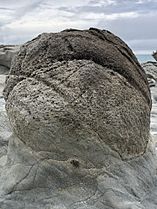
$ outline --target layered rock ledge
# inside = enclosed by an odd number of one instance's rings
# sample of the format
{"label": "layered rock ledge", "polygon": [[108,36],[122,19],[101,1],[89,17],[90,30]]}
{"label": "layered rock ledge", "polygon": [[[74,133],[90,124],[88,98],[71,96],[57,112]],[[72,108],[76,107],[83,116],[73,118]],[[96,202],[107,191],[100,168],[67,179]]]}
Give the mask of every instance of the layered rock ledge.
{"label": "layered rock ledge", "polygon": [[23,208],[28,209],[40,208],[51,209],[97,209],[101,208],[108,209],[138,209],[157,208],[156,196],[156,153],[150,135],[150,120],[151,100],[149,87],[146,75],[133,53],[123,41],[108,31],[92,28],[84,31],[71,29],[56,33],[44,33],[23,45],[14,60],[6,84],[4,92],[7,113],[14,133],[9,141],[6,165],[2,165],[0,180],[0,206],[5,209],[15,208],[19,209]]}
{"label": "layered rock ledge", "polygon": [[18,53],[20,46],[16,45],[0,45],[0,74],[6,74],[8,73],[11,66],[11,63],[16,53]]}
{"label": "layered rock ledge", "polygon": [[142,66],[145,71],[147,75],[147,77],[151,91],[152,104],[151,117],[151,132],[155,141],[157,142],[157,62],[156,62],[148,61],[150,62],[142,63]]}
{"label": "layered rock ledge", "polygon": [[20,46],[16,45],[0,45],[0,98],[4,97],[3,96],[2,93],[4,86],[4,81],[6,78],[6,76],[9,72],[11,65],[11,63],[14,58],[16,53],[18,53]]}

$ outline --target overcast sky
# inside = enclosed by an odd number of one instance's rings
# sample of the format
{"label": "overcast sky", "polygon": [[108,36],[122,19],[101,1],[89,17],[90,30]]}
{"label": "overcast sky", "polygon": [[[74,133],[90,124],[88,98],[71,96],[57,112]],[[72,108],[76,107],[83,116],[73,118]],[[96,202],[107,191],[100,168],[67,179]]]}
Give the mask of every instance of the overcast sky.
{"label": "overcast sky", "polygon": [[68,28],[74,28],[83,29],[91,27],[96,27],[109,30],[119,36],[137,53],[152,53],[152,51],[157,49],[157,0],[0,0],[0,44],[16,44],[23,43],[43,32],[56,32]]}

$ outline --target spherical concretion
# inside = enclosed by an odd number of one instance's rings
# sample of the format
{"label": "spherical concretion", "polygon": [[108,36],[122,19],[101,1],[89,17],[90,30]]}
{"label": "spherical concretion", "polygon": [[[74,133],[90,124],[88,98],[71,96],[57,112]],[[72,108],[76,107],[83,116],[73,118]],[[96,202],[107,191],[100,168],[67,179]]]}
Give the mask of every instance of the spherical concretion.
{"label": "spherical concretion", "polygon": [[73,157],[78,157],[86,161],[92,161],[94,165],[102,165],[104,160],[103,156],[108,148],[117,152],[123,158],[129,158],[140,155],[145,152],[149,137],[149,132],[151,101],[148,85],[145,74],[135,57],[126,44],[117,37],[107,31],[95,29],[81,31],[75,30],[67,30],[57,33],[42,34],[33,40],[24,44],[15,59],[6,83],[4,94],[6,101],[6,109],[11,123],[15,133],[26,145],[37,151],[46,151],[54,153],[54,158],[59,159],[63,159]]}

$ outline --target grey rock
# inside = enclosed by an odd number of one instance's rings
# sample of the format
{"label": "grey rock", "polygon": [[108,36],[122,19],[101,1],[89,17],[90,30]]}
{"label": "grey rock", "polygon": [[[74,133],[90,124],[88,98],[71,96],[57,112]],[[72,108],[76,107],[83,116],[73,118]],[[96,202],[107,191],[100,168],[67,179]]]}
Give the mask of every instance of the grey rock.
{"label": "grey rock", "polygon": [[[120,39],[107,31],[103,31],[96,29],[92,29],[83,31],[67,30],[60,33],[43,34],[22,46],[20,51],[14,61],[9,75],[4,93],[5,98],[7,102],[6,108],[13,127],[17,135],[29,146],[38,151],[42,150],[45,145],[45,139],[47,146],[46,150],[56,152],[54,144],[60,142],[64,133],[67,138],[67,149],[71,150],[75,147],[69,147],[69,142],[75,133],[75,138],[78,142],[81,134],[82,140],[86,139],[88,131],[92,131],[90,138],[93,134],[97,134],[102,142],[105,134],[105,142],[122,156],[126,158],[143,153],[147,145],[149,133],[149,122],[151,103],[150,93],[146,76],[144,72],[131,51]],[[132,112],[132,108],[134,108],[136,117],[131,118]],[[136,120],[141,120],[138,128]],[[80,149],[76,142],[76,150]],[[126,127],[129,126],[129,134]],[[74,133],[70,133],[69,127]],[[126,122],[123,118],[127,118]],[[141,129],[141,134],[138,133]]]}
{"label": "grey rock", "polygon": [[4,75],[7,74],[8,74],[9,70],[9,68],[5,66],[1,65],[0,66],[0,74]]}
{"label": "grey rock", "polygon": [[154,51],[152,55],[155,60],[157,61],[157,51]]}
{"label": "grey rock", "polygon": [[122,40],[108,31],[91,28],[88,30],[81,31],[79,30],[66,30],[59,33],[45,33],[40,35],[32,41],[27,43],[21,47],[21,49],[18,55],[15,59],[11,72],[12,75],[23,76],[29,77],[36,69],[44,68],[49,66],[57,61],[82,60],[91,60],[100,65],[120,74],[122,76],[132,85],[143,94],[143,96],[147,99],[149,104],[151,99],[149,89],[147,85],[148,83],[144,72],[133,53],[129,48]]}
{"label": "grey rock", "polygon": [[0,73],[4,73],[4,74],[8,73],[9,70],[11,66],[11,63],[13,59],[16,54],[17,53],[18,53],[20,46],[16,45],[0,45]]}
{"label": "grey rock", "polygon": [[153,62],[149,61],[150,62],[142,63],[141,65],[145,72],[146,72],[148,81],[149,82],[149,86],[151,87],[155,87],[157,82],[157,62]]}
{"label": "grey rock", "polygon": [[[124,161],[118,158],[114,158],[112,152],[108,152],[111,163],[101,168],[94,167],[92,168],[88,168],[77,159],[80,163],[78,167],[74,166],[71,159],[65,160],[55,160],[51,157],[52,153],[42,152],[35,152],[27,146],[20,140],[13,135],[10,139],[6,165],[1,168],[0,185],[0,207],[6,209],[13,208],[20,209],[22,208],[27,209],[41,208],[48,209],[46,208],[54,209],[58,208],[73,209],[78,209],[82,208],[87,209],[96,209],[100,208],[105,209],[136,209],[156,209],[157,203],[155,198],[157,193],[156,176],[156,154],[150,143],[144,155],[135,158],[130,160]],[[106,152],[108,149],[106,146]]]}
{"label": "grey rock", "polygon": [[4,97],[3,96],[3,90],[5,85],[6,75],[2,74],[1,76],[0,74],[0,98]]}
{"label": "grey rock", "polygon": [[10,73],[7,79],[4,94],[6,102],[6,108],[10,123],[13,129],[13,133],[9,140],[6,162],[0,169],[0,206],[4,209],[36,209],[112,209],[145,209],[150,208],[155,209],[157,205],[156,198],[156,175],[157,161],[154,143],[152,142],[149,131],[150,123],[151,97],[146,75],[132,52],[124,42],[108,31],[95,29],[81,31],[72,29],[57,33],[43,34],[23,45],[13,61]]}
{"label": "grey rock", "polygon": [[[147,145],[149,134],[149,121],[150,107],[141,92],[137,91],[134,87],[130,85],[124,77],[106,67],[103,67],[91,61],[85,60],[72,60],[74,61],[58,62],[51,64],[50,69],[46,68],[44,73],[42,68],[32,73],[32,77],[28,77],[17,83],[8,94],[6,107],[10,121],[16,134],[29,146],[37,151],[44,150],[52,152],[64,158],[69,155],[73,155],[74,149],[76,154],[79,158],[90,156],[90,160],[98,164],[97,159],[93,154],[87,153],[86,149],[92,149],[94,143],[93,141],[96,136],[101,143],[95,142],[95,155],[100,152],[105,152],[99,148],[104,144],[108,144],[112,149],[117,151],[123,158],[129,158],[143,153]],[[14,80],[18,77],[11,74],[7,81],[7,85],[5,91],[10,90],[10,85],[15,84]],[[131,119],[132,111],[134,107],[136,117]],[[139,128],[137,128],[136,120],[140,120]],[[65,138],[63,144],[59,144],[63,139],[63,135]],[[141,134],[139,135],[139,129],[141,129]],[[101,154],[102,162],[104,161]],[[129,133],[127,127],[127,126],[129,126]]]}
{"label": "grey rock", "polygon": [[[146,62],[148,63],[143,63],[142,66],[145,71],[146,72],[148,81],[151,88],[152,105],[151,118],[151,132],[154,136],[156,139],[157,133],[157,62]],[[157,140],[154,141],[157,142]]]}
{"label": "grey rock", "polygon": [[0,165],[1,167],[4,163],[6,159],[7,150],[8,146],[8,142],[10,137],[12,134],[12,132],[8,119],[5,109],[5,104],[4,99],[0,98]]}

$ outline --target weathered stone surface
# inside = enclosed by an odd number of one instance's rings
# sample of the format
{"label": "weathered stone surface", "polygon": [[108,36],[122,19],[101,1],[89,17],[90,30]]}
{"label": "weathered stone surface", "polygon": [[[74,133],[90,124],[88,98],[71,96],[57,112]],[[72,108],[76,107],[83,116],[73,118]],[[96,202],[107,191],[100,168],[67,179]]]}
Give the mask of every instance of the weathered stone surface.
{"label": "weathered stone surface", "polygon": [[19,51],[20,46],[16,45],[0,45],[0,73],[4,73],[4,74],[8,73],[9,70],[11,65],[12,60],[17,52]]}
{"label": "weathered stone surface", "polygon": [[18,56],[13,65],[11,72],[12,75],[20,75],[29,77],[34,72],[38,69],[50,67],[52,63],[58,61],[75,60],[73,59],[82,60],[91,60],[98,64],[108,68],[118,73],[123,76],[126,80],[138,90],[140,90],[144,96],[150,104],[150,95],[145,74],[144,73],[136,58],[126,44],[120,39],[111,33],[105,30],[100,30],[92,28],[91,29],[82,31],[76,30],[66,30],[60,33],[45,33],[40,35],[32,41],[27,43],[22,47]]}
{"label": "weathered stone surface", "polygon": [[155,87],[157,82],[157,63],[155,62],[154,62],[148,61],[150,62],[142,63],[141,67],[142,66],[145,71],[147,75],[147,77],[149,84],[150,87]]}
{"label": "weathered stone surface", "polygon": [[[51,65],[50,69],[46,68],[44,73],[43,69],[39,69],[32,73],[32,76],[24,79],[15,86],[9,95],[7,101],[7,110],[12,125],[17,135],[29,146],[37,151],[44,150],[56,153],[63,158],[73,156],[74,150],[78,158],[82,156],[86,159],[87,155],[91,155],[90,159],[98,164],[97,160],[93,154],[87,151],[95,147],[95,155],[98,155],[97,152],[104,152],[101,148],[104,143],[108,145],[119,153],[123,158],[141,154],[144,152],[147,145],[149,134],[149,114],[150,108],[142,94],[129,84],[125,78],[108,68],[98,65],[91,61],[81,60],[72,60],[74,61],[58,62]],[[14,77],[11,75],[7,82],[8,86]],[[137,128],[138,121],[142,121],[141,122]],[[134,107],[134,113],[131,112]],[[97,138],[95,142],[93,138]],[[104,161],[101,154],[102,161]]]}
{"label": "weathered stone surface", "polygon": [[151,116],[151,131],[155,138],[156,143],[157,141],[157,62],[145,62],[147,63],[143,63],[142,66],[145,71],[146,72],[148,81],[151,88],[152,105]]}
{"label": "weathered stone surface", "polygon": [[157,51],[156,51],[155,52],[154,51],[152,55],[153,57],[157,62]]}
{"label": "weathered stone surface", "polygon": [[1,169],[0,186],[0,204],[1,208],[8,209],[12,208],[21,209],[21,208],[28,209],[48,209],[46,208],[55,209],[57,208],[62,209],[100,209],[136,209],[156,209],[157,202],[155,197],[157,193],[156,186],[156,157],[151,147],[149,147],[144,155],[128,161],[121,161],[120,159],[114,158],[112,154],[110,156],[111,164],[100,169],[96,168],[87,168],[80,162],[79,166],[74,166],[75,165],[71,159],[67,160],[55,160],[51,158],[51,153],[39,152],[35,152],[30,149],[18,139],[16,137],[12,137],[9,145],[8,160],[6,166]]}
{"label": "weathered stone surface", "polygon": [[6,113],[5,108],[5,103],[3,99],[1,97],[0,99],[0,167],[4,165],[6,160],[6,156],[7,152],[8,144],[9,139],[12,134],[12,133],[9,123]]}
{"label": "weathered stone surface", "polygon": [[[32,41],[25,44],[21,49],[13,64],[4,94],[7,101],[7,109],[9,117],[15,132],[27,145],[38,151],[45,149],[45,150],[59,153],[59,150],[54,145],[62,140],[64,134],[64,142],[63,147],[68,147],[64,151],[66,156],[69,150],[84,150],[85,143],[88,142],[86,146],[93,147],[93,139],[90,144],[87,135],[92,139],[96,135],[103,142],[107,144],[125,158],[141,154],[145,151],[147,144],[149,135],[150,99],[150,94],[146,77],[143,70],[128,47],[119,39],[109,32],[93,29],[85,31],[68,30],[55,34],[42,34]],[[45,148],[45,140],[47,146]],[[134,113],[131,112],[134,108]],[[80,135],[82,138],[80,142]]]}
{"label": "weathered stone surface", "polygon": [[20,51],[15,58],[9,75],[7,79],[4,95],[6,102],[6,108],[14,133],[10,138],[9,143],[6,164],[0,168],[0,206],[5,209],[36,209],[114,209],[155,209],[157,205],[156,198],[156,175],[157,161],[153,143],[149,133],[151,102],[150,93],[146,76],[133,53],[123,41],[106,30],[91,29],[86,31],[66,30],[60,33],[43,34],[22,46]]}
{"label": "weathered stone surface", "polygon": [[0,66],[0,74],[5,75],[9,73],[9,68],[5,66],[1,65]]}
{"label": "weathered stone surface", "polygon": [[4,97],[3,96],[3,91],[5,83],[6,77],[6,75],[0,75],[0,98]]}

